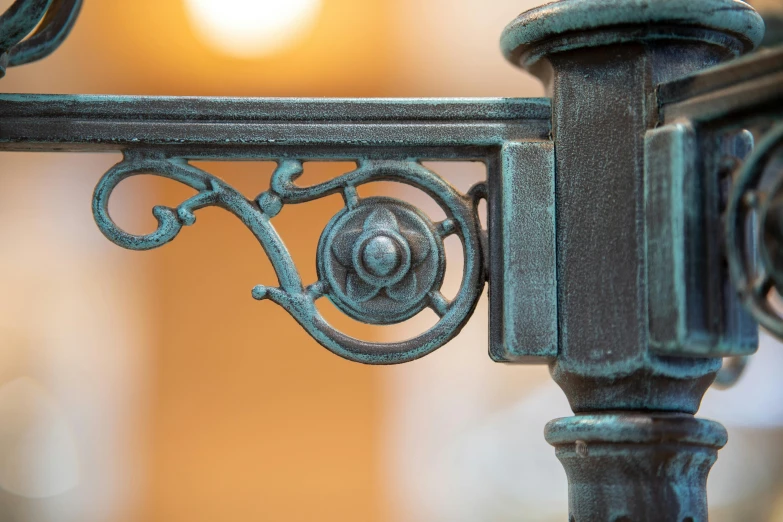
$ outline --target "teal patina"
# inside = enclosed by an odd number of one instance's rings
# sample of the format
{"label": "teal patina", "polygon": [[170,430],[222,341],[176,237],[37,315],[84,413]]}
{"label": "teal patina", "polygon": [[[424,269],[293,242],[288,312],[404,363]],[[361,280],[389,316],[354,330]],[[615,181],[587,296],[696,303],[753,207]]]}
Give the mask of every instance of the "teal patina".
{"label": "teal patina", "polygon": [[[733,284],[739,289],[741,300],[762,326],[779,337],[783,337],[783,325],[773,303],[767,298],[772,288],[783,288],[783,178],[770,178],[769,166],[783,161],[783,124],[779,124],[768,133],[738,175],[737,185],[727,206],[726,225],[727,256]],[[764,240],[758,243],[759,256],[756,263],[748,263],[749,252],[747,247],[749,242],[747,222],[752,214],[758,221],[758,228]]]}
{"label": "teal patina", "polygon": [[[76,21],[82,4],[82,0],[16,0],[0,19],[0,78],[5,75],[6,66],[17,66],[44,58],[58,48],[67,37]],[[34,33],[26,38],[32,32]]]}
{"label": "teal patina", "polygon": [[[303,171],[301,161],[283,160],[273,175],[270,190],[251,201],[220,180],[182,160],[155,153],[128,151],[124,160],[105,175],[96,188],[93,208],[97,224],[106,237],[119,245],[132,250],[147,250],[159,247],[175,238],[182,228],[195,224],[195,211],[208,206],[217,206],[234,214],[255,236],[271,261],[279,281],[279,287],[256,286],[253,290],[253,298],[271,300],[283,307],[322,345],[344,358],[371,364],[401,363],[420,357],[440,347],[457,334],[473,310],[483,287],[485,278],[480,227],[476,210],[478,199],[462,195],[431,171],[414,161],[365,160],[354,171],[316,186],[300,187],[294,182]],[[304,285],[286,248],[270,221],[284,205],[307,202],[336,193],[342,193],[348,206],[326,227],[318,249],[319,281]],[[158,221],[158,230],[142,236],[130,234],[118,228],[108,213],[109,197],[118,184],[130,176],[150,174],[176,180],[196,189],[199,193],[175,208],[156,206],[153,213]],[[370,343],[346,336],[329,325],[315,306],[315,300],[326,296],[349,315],[369,323],[386,324],[401,322],[429,305],[440,317],[440,321],[429,330],[409,340],[396,343]],[[356,187],[375,181],[397,181],[424,189],[439,203],[448,217],[437,227],[413,207],[401,201],[388,198],[358,199]],[[449,302],[439,291],[445,266],[441,239],[453,233],[461,239],[465,254],[465,266],[463,283],[455,299]]]}
{"label": "teal patina", "polygon": [[[739,46],[731,46],[731,51],[737,55],[754,49],[761,43],[765,32],[764,21],[754,9],[741,0],[561,0],[525,12],[505,28],[501,40],[502,52],[511,61],[518,64],[521,59],[528,66],[539,57],[528,56],[535,47],[564,37],[581,36],[572,42],[565,41],[556,47],[559,51],[588,46],[596,46],[655,39],[686,38],[698,41],[714,39],[718,42],[726,42],[726,38],[737,38]],[[711,35],[697,30],[713,31]]]}
{"label": "teal patina", "polygon": [[439,226],[432,223],[426,215],[407,203],[389,198],[371,198],[363,200],[354,200],[326,226],[319,245],[317,262],[319,277],[328,283],[332,301],[352,318],[373,324],[394,324],[410,318],[430,304],[439,315],[444,315],[449,305],[439,293],[445,269],[445,260],[442,238],[455,232],[456,224],[451,217]]}

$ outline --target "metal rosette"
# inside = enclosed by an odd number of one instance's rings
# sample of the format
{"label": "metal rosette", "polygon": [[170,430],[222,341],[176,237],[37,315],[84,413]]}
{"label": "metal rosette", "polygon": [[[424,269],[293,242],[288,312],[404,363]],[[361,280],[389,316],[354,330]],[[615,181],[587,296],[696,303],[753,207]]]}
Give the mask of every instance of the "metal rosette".
{"label": "metal rosette", "polygon": [[[415,160],[365,160],[359,160],[357,169],[319,185],[303,187],[293,183],[301,173],[301,163],[283,160],[273,177],[270,191],[258,199],[262,209],[274,200],[287,205],[309,201],[331,194],[342,194],[346,204],[328,223],[321,235],[316,258],[318,281],[306,289],[303,299],[296,299],[293,294],[259,286],[254,294],[256,298],[270,299],[287,309],[318,342],[341,357],[366,364],[397,364],[421,357],[444,345],[462,329],[474,310],[486,278],[483,263],[484,243],[476,209],[477,201],[487,196],[482,184],[462,195],[444,180]],[[341,333],[328,324],[312,302],[322,296],[328,298],[337,308],[350,317],[364,323],[385,325],[402,323],[427,308],[434,311],[440,319],[427,330],[402,341],[383,343],[368,342]],[[356,187],[376,181],[392,181],[419,188],[429,195],[446,214],[446,219],[435,223],[423,212],[409,203],[390,197],[359,198]],[[444,239],[455,234],[462,242],[464,260],[462,284],[456,296],[449,301],[441,292],[446,266]]]}
{"label": "metal rosette", "polygon": [[433,291],[437,291],[442,283],[445,270],[445,257],[442,240],[435,226],[427,216],[410,204],[395,199],[378,197],[364,199],[354,208],[345,208],[332,218],[322,235],[318,248],[317,263],[319,279],[329,282],[331,301],[346,314],[357,320],[372,324],[394,324],[410,318],[428,306]]}
{"label": "metal rosette", "polygon": [[783,302],[779,299],[783,294],[783,124],[777,124],[763,139],[755,151],[746,161],[741,169],[731,194],[726,216],[726,253],[732,282],[745,305],[760,325],[783,341]]}

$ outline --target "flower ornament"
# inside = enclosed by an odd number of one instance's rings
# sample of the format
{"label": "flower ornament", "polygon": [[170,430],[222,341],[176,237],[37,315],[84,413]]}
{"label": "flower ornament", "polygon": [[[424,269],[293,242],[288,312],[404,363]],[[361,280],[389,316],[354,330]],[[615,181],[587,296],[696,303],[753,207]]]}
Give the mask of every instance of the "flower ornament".
{"label": "flower ornament", "polygon": [[353,268],[354,272],[348,274],[346,284],[347,295],[350,299],[363,302],[376,296],[383,289],[389,298],[401,302],[411,298],[417,288],[417,277],[413,268],[421,263],[428,255],[430,248],[428,241],[422,234],[411,230],[401,231],[394,213],[387,208],[382,207],[373,211],[366,219],[361,230],[356,229],[346,231],[338,237],[332,246],[332,251],[339,262],[346,268]]}
{"label": "flower ornament", "polygon": [[347,314],[359,320],[376,324],[388,324],[402,321],[414,315],[427,305],[429,291],[441,284],[445,267],[442,243],[436,235],[435,228],[430,220],[413,207],[403,202],[389,198],[368,198],[351,209],[345,209],[336,215],[326,228],[319,244],[318,267],[321,278],[329,282],[331,300]]}

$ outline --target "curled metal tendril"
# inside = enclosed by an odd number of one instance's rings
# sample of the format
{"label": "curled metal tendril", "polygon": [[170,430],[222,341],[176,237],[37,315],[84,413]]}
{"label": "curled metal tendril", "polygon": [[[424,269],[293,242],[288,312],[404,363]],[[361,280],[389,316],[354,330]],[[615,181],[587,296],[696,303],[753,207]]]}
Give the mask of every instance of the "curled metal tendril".
{"label": "curled metal tendril", "polygon": [[[276,272],[279,286],[256,286],[251,293],[256,300],[269,299],[286,309],[314,339],[331,351],[349,360],[372,364],[394,364],[416,359],[442,346],[458,333],[473,312],[484,285],[483,236],[477,214],[477,203],[486,196],[484,185],[478,185],[465,196],[416,160],[360,160],[355,170],[314,186],[302,187],[294,183],[304,170],[299,160],[282,160],[274,172],[269,189],[251,201],[223,181],[181,160],[150,153],[130,152],[101,179],[94,193],[93,211],[98,227],[109,240],[122,247],[134,250],[146,250],[156,248],[174,239],[183,227],[195,223],[195,211],[208,206],[220,207],[234,214],[256,237]],[[309,202],[332,194],[342,194],[345,204],[322,234],[317,257],[319,280],[308,286],[304,285],[288,251],[270,221],[285,205]],[[132,235],[118,227],[108,213],[109,198],[119,182],[143,173],[176,180],[196,190],[197,194],[175,208],[156,206],[152,211],[159,224],[154,232],[144,235]],[[349,315],[369,323],[384,324],[400,322],[428,307],[440,317],[439,321],[425,332],[405,341],[388,343],[372,343],[350,337],[330,326],[316,308],[315,301],[324,296]],[[376,181],[394,181],[417,187],[433,198],[446,214],[444,221],[436,223],[407,203],[391,198],[359,198],[357,186]],[[442,240],[453,233],[462,241],[465,264],[462,284],[456,297],[450,301],[439,292],[445,263]]]}
{"label": "curled metal tendril", "polygon": [[783,126],[778,124],[762,140],[754,153],[749,157],[740,171],[729,201],[726,217],[727,258],[732,281],[744,304],[760,324],[779,339],[783,340],[783,318],[770,300],[770,293],[774,289],[783,294]]}
{"label": "curled metal tendril", "polygon": [[724,358],[722,362],[722,366],[717,374],[712,386],[718,389],[724,390],[733,387],[739,380],[742,376],[748,363],[749,356],[734,356]]}
{"label": "curled metal tendril", "polygon": [[6,67],[21,65],[45,58],[60,46],[72,29],[82,6],[82,0],[16,0],[0,18],[0,79],[5,75]]}

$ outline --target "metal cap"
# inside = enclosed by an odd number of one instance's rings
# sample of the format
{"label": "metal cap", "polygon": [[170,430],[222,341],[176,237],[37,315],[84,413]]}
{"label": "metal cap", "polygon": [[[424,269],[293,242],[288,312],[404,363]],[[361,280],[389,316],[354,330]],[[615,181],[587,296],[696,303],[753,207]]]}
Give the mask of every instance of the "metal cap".
{"label": "metal cap", "polygon": [[[758,46],[764,37],[765,27],[763,19],[751,6],[740,0],[561,0],[525,12],[505,28],[501,38],[501,47],[505,57],[515,65],[528,68],[544,54],[572,49],[651,39],[709,39],[710,32],[739,41],[740,49],[731,49],[737,54],[747,52]],[[536,47],[554,41],[554,46],[547,46],[546,52],[533,52]],[[684,34],[677,30],[696,30],[696,33]],[[731,47],[729,43],[716,42]]]}

